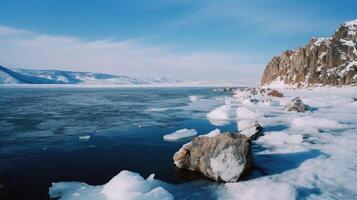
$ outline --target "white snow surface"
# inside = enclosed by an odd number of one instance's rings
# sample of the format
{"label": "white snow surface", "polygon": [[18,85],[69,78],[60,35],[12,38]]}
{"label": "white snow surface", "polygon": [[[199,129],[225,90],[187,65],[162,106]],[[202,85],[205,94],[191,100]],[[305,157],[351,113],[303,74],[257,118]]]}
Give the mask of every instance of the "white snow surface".
{"label": "white snow surface", "polygon": [[61,200],[155,200],[159,199],[166,200],[173,200],[174,198],[168,191],[163,188],[168,185],[160,181],[154,179],[154,174],[150,175],[146,180],[138,174],[124,170],[114,177],[107,183],[103,185],[99,186],[91,186],[85,183],[75,182],[65,182],[53,183],[49,190],[50,197],[53,198],[60,197]]}
{"label": "white snow surface", "polygon": [[174,132],[175,133],[168,134],[163,136],[163,139],[167,141],[175,141],[189,137],[192,137],[197,135],[197,131],[194,129],[181,129]]}
{"label": "white snow surface", "polygon": [[221,132],[219,129],[214,129],[216,130],[211,131],[208,133],[203,135],[199,135],[199,137],[214,137],[222,133]]}
{"label": "white snow surface", "polygon": [[226,190],[222,191],[222,199],[246,200],[289,200],[296,199],[297,195],[296,189],[292,186],[288,184],[284,183],[277,183],[268,179],[257,179],[257,180],[238,182],[240,183],[226,183]]}

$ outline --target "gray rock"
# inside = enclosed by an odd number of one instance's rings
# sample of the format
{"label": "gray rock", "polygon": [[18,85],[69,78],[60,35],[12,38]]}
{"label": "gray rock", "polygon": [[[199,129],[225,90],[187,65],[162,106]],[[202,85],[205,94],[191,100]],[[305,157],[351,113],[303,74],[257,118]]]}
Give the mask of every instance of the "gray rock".
{"label": "gray rock", "polygon": [[236,134],[228,132],[229,133],[224,133],[211,137],[197,137],[193,139],[193,141],[183,146],[173,157],[175,165],[180,168],[188,169],[193,171],[197,171],[210,178],[217,181],[232,182],[238,181],[240,177],[247,173],[250,169],[252,165],[252,160],[251,139],[241,134]]}
{"label": "gray rock", "polygon": [[357,20],[343,23],[337,30],[331,38],[313,38],[306,46],[293,50],[286,51],[279,56],[273,57],[272,59],[265,69],[261,81],[261,85],[268,85],[275,81],[280,81],[288,85],[296,85],[299,87],[304,87],[320,85],[333,85],[335,86],[357,84]]}
{"label": "gray rock", "polygon": [[293,98],[290,102],[289,101],[285,107],[286,112],[287,111],[304,112],[308,110],[308,106],[304,104],[300,98],[298,97]]}

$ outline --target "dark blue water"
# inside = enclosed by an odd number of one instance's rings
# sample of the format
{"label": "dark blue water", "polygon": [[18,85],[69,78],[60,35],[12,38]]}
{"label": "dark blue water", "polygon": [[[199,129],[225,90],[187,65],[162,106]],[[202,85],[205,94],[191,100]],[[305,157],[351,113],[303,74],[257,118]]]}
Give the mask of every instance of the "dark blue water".
{"label": "dark blue water", "polygon": [[[202,135],[216,128],[206,120],[206,113],[223,103],[220,99],[229,93],[213,91],[213,88],[12,88],[0,87],[0,180],[4,187],[0,191],[0,199],[48,199],[48,189],[52,182],[67,181],[82,181],[92,185],[104,184],[123,169],[140,173],[144,178],[154,172],[157,178],[170,183],[176,184],[204,178],[198,174],[176,168],[173,163],[172,156],[187,140],[175,142],[167,142],[162,140],[162,136],[183,128],[194,128]],[[217,127],[223,130],[236,130],[235,123]],[[189,95],[198,95],[200,100],[192,102],[188,99]],[[90,135],[90,140],[80,140],[79,136]]]}

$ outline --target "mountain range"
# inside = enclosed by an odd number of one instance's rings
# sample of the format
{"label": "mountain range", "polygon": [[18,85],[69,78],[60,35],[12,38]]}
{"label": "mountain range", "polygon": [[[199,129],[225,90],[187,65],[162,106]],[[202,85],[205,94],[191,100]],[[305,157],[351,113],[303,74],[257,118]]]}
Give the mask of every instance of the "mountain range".
{"label": "mountain range", "polygon": [[161,84],[176,83],[181,81],[165,78],[135,78],[123,75],[114,75],[101,73],[85,72],[78,72],[55,70],[33,70],[27,69],[7,68],[0,65],[0,84],[111,84],[126,85],[149,84]]}

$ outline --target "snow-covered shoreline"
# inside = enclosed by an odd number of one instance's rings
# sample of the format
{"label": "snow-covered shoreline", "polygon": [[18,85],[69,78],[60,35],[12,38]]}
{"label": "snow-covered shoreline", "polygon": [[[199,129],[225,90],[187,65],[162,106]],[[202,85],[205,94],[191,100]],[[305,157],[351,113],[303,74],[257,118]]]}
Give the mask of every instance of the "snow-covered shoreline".
{"label": "snow-covered shoreline", "polygon": [[[250,176],[243,181],[218,185],[214,184],[195,190],[195,199],[206,199],[207,190],[213,191],[219,199],[334,199],[354,199],[357,195],[357,159],[357,102],[354,98],[357,94],[357,87],[317,87],[319,88],[279,89],[285,97],[262,96],[258,94],[249,97],[243,92],[237,92],[232,96],[228,96],[222,100],[222,105],[227,107],[226,111],[230,121],[237,121],[238,126],[244,120],[258,120],[265,130],[265,134],[253,143],[254,159],[255,167]],[[310,110],[304,113],[290,112],[284,110],[285,105],[296,96],[300,97],[304,103],[309,106]],[[189,199],[194,194],[181,190],[182,185],[172,185],[161,182],[159,186],[165,189],[162,194],[170,193],[175,197],[179,195]],[[66,187],[59,188],[67,195],[62,197],[63,200],[70,199],[85,199],[86,195],[82,196],[81,187],[71,187],[70,183],[63,183]],[[123,197],[128,193],[124,188],[119,188]],[[185,187],[196,184],[195,183],[184,183]],[[95,196],[101,190],[93,190]],[[154,199],[152,198],[139,198],[143,199]],[[230,115],[235,113],[236,117]],[[251,101],[246,99],[256,99]]]}

